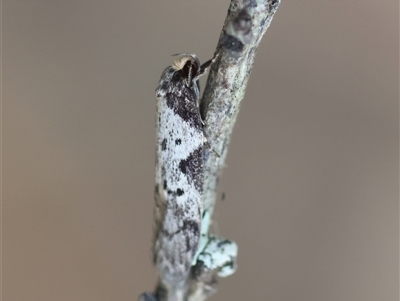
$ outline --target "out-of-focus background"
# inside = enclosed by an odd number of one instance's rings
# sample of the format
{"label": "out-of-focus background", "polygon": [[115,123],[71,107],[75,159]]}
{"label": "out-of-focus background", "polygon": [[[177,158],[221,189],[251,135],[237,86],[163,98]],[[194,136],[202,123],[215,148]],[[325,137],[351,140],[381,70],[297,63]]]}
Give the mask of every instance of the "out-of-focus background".
{"label": "out-of-focus background", "polygon": [[[155,87],[164,68],[172,62],[171,53],[196,52],[202,61],[212,57],[230,1],[198,1],[2,0],[2,168],[3,300],[81,300],[85,301],[134,300],[143,291],[152,289],[157,277],[150,258],[152,223],[155,143]],[[234,275],[220,281],[219,291],[211,300],[291,300],[296,301],[379,300],[394,301],[399,299],[399,158],[399,1],[305,1],[284,0],[261,44],[236,126],[220,188],[227,198],[217,202],[215,231],[239,244],[238,270]]]}

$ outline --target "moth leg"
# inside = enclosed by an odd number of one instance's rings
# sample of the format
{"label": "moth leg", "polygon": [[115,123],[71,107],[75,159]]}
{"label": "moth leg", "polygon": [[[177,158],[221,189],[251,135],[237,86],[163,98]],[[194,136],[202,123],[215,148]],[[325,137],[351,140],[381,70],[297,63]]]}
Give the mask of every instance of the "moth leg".
{"label": "moth leg", "polygon": [[206,73],[207,73],[209,68],[216,60],[218,56],[218,54],[216,54],[212,59],[207,61],[200,66],[200,69],[196,76],[196,77],[193,78],[194,81],[198,79],[198,78],[202,76]]}
{"label": "moth leg", "polygon": [[221,157],[219,153],[213,149],[205,136],[203,134],[203,144],[213,153],[219,158]]}

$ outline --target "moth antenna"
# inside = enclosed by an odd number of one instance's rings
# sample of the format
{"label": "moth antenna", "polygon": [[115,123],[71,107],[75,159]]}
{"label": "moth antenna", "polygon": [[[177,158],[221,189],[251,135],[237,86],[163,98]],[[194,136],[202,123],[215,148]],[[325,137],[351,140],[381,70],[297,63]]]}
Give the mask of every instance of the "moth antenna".
{"label": "moth antenna", "polygon": [[192,82],[192,65],[190,65],[188,74],[187,85],[190,86]]}

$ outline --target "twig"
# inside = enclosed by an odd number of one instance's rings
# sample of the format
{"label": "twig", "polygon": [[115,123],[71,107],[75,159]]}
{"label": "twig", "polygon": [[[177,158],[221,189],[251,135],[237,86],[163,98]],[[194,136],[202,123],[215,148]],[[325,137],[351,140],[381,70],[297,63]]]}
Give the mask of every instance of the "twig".
{"label": "twig", "polygon": [[[232,0],[228,12],[219,40],[215,55],[217,56],[216,62],[211,67],[201,104],[201,112],[206,125],[204,131],[211,148],[221,156],[216,158],[210,151],[205,150],[204,207],[204,211],[212,215],[217,197],[218,183],[221,175],[233,129],[246,88],[253,65],[257,49],[265,32],[269,26],[281,0]],[[211,271],[200,273],[195,269],[194,274],[201,274],[192,277],[198,281],[192,281],[190,301],[197,301],[204,300],[216,291],[216,282],[215,273]]]}
{"label": "twig", "polygon": [[[216,199],[219,179],[222,172],[232,132],[247,85],[259,43],[270,24],[281,0],[231,0],[228,12],[219,40],[215,55],[216,59],[211,68],[201,103],[201,112],[205,125],[204,132],[211,149],[205,149],[204,160],[204,187],[202,233],[207,242],[199,247],[200,254],[187,283],[188,287],[182,290],[186,295],[182,296],[182,300],[197,301],[205,300],[216,291],[216,276],[227,276],[234,272],[236,265],[236,244],[207,234]],[[170,295],[160,281],[157,287],[155,294],[145,293],[140,296],[138,300],[147,301],[171,301],[164,297]],[[207,256],[211,258],[211,262],[206,263]],[[219,153],[218,157],[212,152]],[[208,248],[206,253],[203,248]]]}
{"label": "twig", "polygon": [[221,155],[219,159],[208,152],[205,159],[204,209],[212,213],[215,203],[219,177],[225,161],[232,132],[253,66],[257,48],[273,17],[281,0],[258,1],[232,0],[219,40],[216,52],[218,56],[216,62],[212,65],[202,99],[201,112],[206,124],[205,129],[205,134],[212,148]]}

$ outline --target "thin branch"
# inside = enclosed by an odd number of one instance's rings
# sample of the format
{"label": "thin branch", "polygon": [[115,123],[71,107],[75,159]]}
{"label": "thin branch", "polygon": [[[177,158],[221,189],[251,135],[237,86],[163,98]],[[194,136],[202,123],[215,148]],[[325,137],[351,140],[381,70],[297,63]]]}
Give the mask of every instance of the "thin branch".
{"label": "thin branch", "polygon": [[213,150],[220,154],[220,158],[207,153],[205,160],[204,209],[213,212],[218,186],[218,179],[224,166],[229,144],[234,126],[253,66],[257,49],[263,36],[270,24],[281,0],[260,0],[256,1],[248,0],[232,0],[219,40],[216,52],[218,56],[210,71],[201,104],[201,112],[206,124],[205,129],[205,134]]}
{"label": "thin branch", "polygon": [[[201,112],[206,125],[204,131],[211,149],[221,155],[216,156],[209,150],[205,152],[204,204],[204,211],[212,216],[217,196],[218,184],[224,165],[233,129],[253,66],[257,49],[265,32],[270,25],[274,15],[278,8],[281,0],[232,0],[227,15],[219,40],[215,55],[217,58],[210,71],[201,104]],[[205,300],[216,291],[216,276],[218,270],[212,272],[197,265],[193,270],[189,301],[196,301]],[[237,261],[235,256],[232,260]]]}

